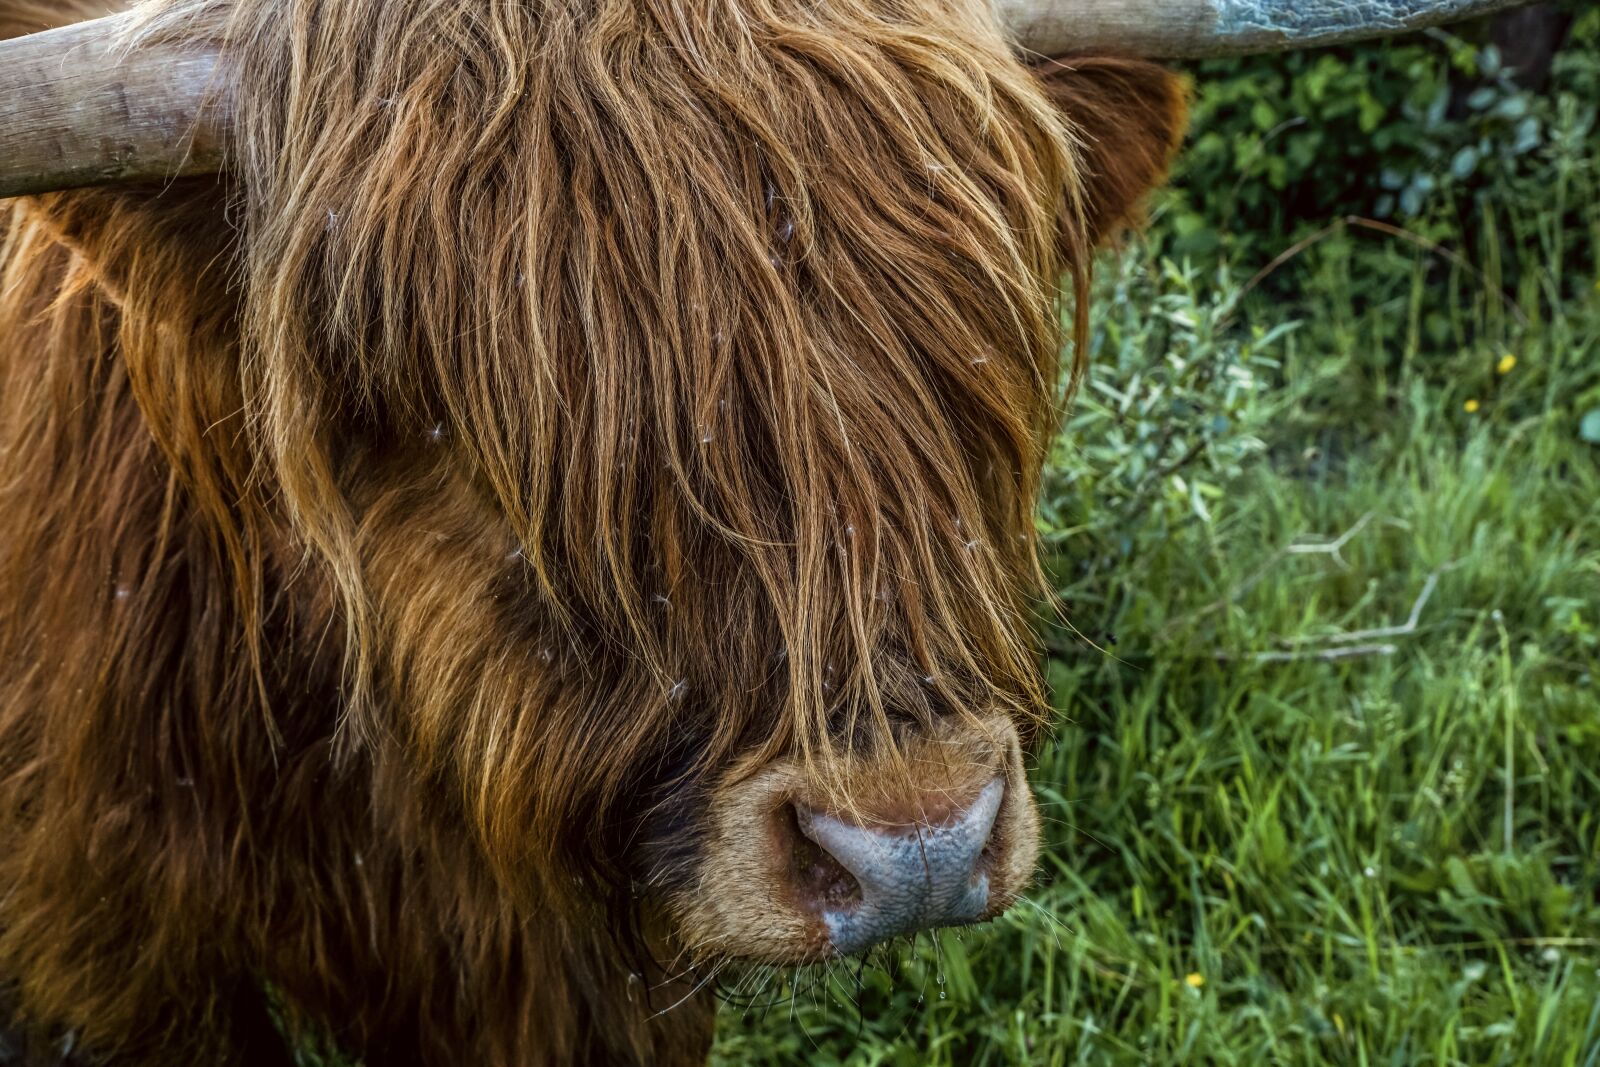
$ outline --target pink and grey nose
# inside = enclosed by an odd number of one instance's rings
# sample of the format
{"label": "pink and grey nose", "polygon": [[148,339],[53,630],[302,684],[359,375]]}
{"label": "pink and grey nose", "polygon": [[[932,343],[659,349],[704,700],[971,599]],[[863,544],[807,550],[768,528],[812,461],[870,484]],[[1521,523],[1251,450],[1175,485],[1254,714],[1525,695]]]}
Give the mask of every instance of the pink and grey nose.
{"label": "pink and grey nose", "polygon": [[988,848],[1005,792],[1003,780],[995,777],[966,806],[938,818],[895,824],[861,825],[840,816],[821,813],[796,805],[796,820],[803,840],[796,842],[797,876],[803,896],[825,923],[832,949],[842,955],[857,952],[890,938],[924,929],[974,922],[984,915],[989,903],[990,879]]}

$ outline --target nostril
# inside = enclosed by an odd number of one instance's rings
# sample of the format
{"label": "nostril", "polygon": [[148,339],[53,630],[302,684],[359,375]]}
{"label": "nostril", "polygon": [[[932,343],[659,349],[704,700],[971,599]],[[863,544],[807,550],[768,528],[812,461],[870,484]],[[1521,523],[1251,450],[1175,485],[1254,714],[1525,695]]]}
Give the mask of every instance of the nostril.
{"label": "nostril", "polygon": [[1005,792],[1003,779],[996,777],[968,802],[956,805],[927,796],[915,806],[920,816],[912,822],[889,821],[865,824],[797,804],[785,807],[787,853],[791,858],[791,878],[805,907],[820,914],[828,929],[830,942],[839,952],[853,952],[890,937],[929,927],[973,922],[981,918],[989,904],[990,874],[1000,866],[1006,848],[1005,835],[993,833]]}
{"label": "nostril", "polygon": [[800,811],[791,803],[783,808],[784,836],[789,846],[791,883],[804,906],[813,911],[849,911],[861,902],[862,894],[860,883],[840,862],[803,830]]}

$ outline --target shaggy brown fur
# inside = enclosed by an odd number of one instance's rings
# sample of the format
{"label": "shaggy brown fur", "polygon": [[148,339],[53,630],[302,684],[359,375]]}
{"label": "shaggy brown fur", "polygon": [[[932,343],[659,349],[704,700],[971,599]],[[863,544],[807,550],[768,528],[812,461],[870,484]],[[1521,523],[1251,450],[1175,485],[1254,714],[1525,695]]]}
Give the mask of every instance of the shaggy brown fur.
{"label": "shaggy brown fur", "polygon": [[[1090,250],[1158,179],[1181,128],[1182,92],[1170,75],[1142,63],[1092,59],[1033,72],[1010,56],[983,7],[925,0],[154,0],[146,37],[222,42],[238,80],[237,142],[228,180],[51,195],[17,205],[0,234],[0,988],[39,1050],[70,1036],[89,1061],[152,1064],[289,1063],[262,1009],[263,984],[281,992],[291,1027],[322,1026],[372,1064],[693,1063],[706,1054],[711,1006],[682,980],[638,960],[749,955],[755,942],[696,895],[721,846],[711,813],[750,776],[778,765],[846,807],[861,776],[918,787],[908,751],[965,723],[1031,732],[1043,707],[1029,630],[1034,490],[1058,398],[1059,278],[1085,278]],[[0,0],[0,31],[97,14],[97,5]]]}

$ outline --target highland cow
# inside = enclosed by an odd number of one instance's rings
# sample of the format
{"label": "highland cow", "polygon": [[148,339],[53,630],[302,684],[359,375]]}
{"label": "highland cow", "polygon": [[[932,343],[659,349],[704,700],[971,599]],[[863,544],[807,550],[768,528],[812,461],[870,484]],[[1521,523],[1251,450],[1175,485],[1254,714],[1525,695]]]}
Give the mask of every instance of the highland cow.
{"label": "highland cow", "polygon": [[[833,958],[918,929],[993,918],[1025,889],[1038,846],[1022,755],[1045,719],[1030,622],[1040,583],[1032,518],[1042,459],[1063,393],[1063,278],[1082,330],[1090,256],[1160,177],[1183,126],[1184,90],[1163,68],[1133,59],[1019,60],[986,4],[932,0],[149,0],[128,30],[130,52],[202,45],[224,57],[231,122],[224,173],[19,199],[0,224],[0,993],[14,1056],[135,1065],[290,1064],[289,1035],[322,1029],[369,1065],[691,1064],[704,1060],[712,1031],[711,975],[730,960],[783,964]],[[11,35],[103,13],[88,3],[0,0],[0,29]]]}

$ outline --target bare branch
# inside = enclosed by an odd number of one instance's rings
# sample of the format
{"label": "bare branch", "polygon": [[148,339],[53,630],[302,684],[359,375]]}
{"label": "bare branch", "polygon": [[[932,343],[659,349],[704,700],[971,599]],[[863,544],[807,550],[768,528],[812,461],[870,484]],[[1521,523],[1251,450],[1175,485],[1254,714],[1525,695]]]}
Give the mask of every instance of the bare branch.
{"label": "bare branch", "polygon": [[1395,637],[1408,636],[1416,632],[1422,612],[1435,590],[1440,576],[1459,564],[1451,563],[1438,568],[1429,575],[1411,610],[1407,622],[1401,625],[1328,635],[1302,636],[1291,639],[1286,644],[1317,643],[1333,645]]}
{"label": "bare branch", "polygon": [[1292,544],[1283,549],[1286,554],[1306,555],[1311,554],[1327,554],[1342,568],[1349,569],[1349,565],[1343,558],[1341,552],[1374,518],[1374,513],[1369,511],[1360,518],[1351,528],[1334,540],[1321,542]]}
{"label": "bare branch", "polygon": [[[1296,651],[1262,652],[1253,654],[1249,658],[1256,662],[1287,662],[1311,660],[1330,662],[1346,659],[1372,655],[1394,655],[1398,650],[1398,646],[1391,644],[1370,644],[1347,647],[1320,649],[1309,649]],[[1218,656],[1223,659],[1234,657]]]}

